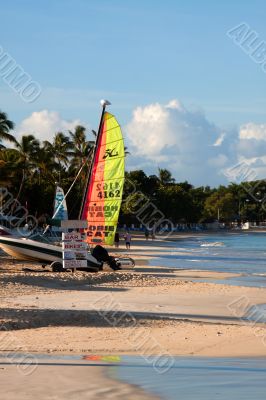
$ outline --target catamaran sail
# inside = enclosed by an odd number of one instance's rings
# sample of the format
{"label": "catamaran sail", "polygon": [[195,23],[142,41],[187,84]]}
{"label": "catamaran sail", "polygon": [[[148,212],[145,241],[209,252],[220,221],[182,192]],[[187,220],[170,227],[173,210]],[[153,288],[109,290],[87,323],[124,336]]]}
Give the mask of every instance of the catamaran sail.
{"label": "catamaran sail", "polygon": [[68,215],[67,206],[65,198],[63,189],[61,187],[57,186],[56,189],[54,205],[54,209],[53,216],[52,218],[53,222],[58,222],[59,227],[62,220],[66,220],[68,219]]}
{"label": "catamaran sail", "polygon": [[112,245],[114,241],[114,237],[117,225],[122,199],[124,180],[125,159],[124,144],[121,129],[115,117],[111,114],[103,110],[92,167],[87,190],[84,201],[81,218],[88,221],[88,228],[87,235],[89,243],[94,244]]}

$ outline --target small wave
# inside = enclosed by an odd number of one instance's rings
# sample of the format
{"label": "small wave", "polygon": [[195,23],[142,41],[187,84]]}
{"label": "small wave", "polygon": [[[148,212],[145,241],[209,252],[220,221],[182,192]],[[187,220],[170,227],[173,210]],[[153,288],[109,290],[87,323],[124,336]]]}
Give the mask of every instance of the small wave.
{"label": "small wave", "polygon": [[222,242],[214,242],[210,243],[206,242],[208,243],[203,243],[202,242],[201,247],[221,247],[226,245]]}
{"label": "small wave", "polygon": [[259,276],[266,277],[266,273],[254,273],[251,275],[255,276]]}

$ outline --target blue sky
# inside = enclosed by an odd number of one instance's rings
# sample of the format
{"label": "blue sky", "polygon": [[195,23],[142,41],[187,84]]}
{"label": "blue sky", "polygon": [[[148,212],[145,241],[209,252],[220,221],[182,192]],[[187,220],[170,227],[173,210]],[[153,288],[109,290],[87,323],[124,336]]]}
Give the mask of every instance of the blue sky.
{"label": "blue sky", "polygon": [[[225,181],[220,169],[245,159],[257,167],[265,160],[256,158],[256,151],[249,157],[238,149],[249,145],[237,142],[244,139],[243,126],[249,125],[255,133],[250,139],[258,139],[257,128],[266,123],[266,73],[238,46],[225,33],[244,21],[257,33],[260,40],[266,42],[266,28],[265,21],[266,3],[262,1],[227,1],[219,2],[210,1],[138,0],[132,1],[38,0],[13,0],[9,2],[1,0],[0,46],[16,60],[43,88],[39,99],[30,104],[23,102],[19,96],[0,78],[0,108],[7,112],[10,118],[16,122],[18,131],[30,127],[32,113],[46,111],[39,123],[50,116],[50,112],[59,113],[51,126],[61,128],[74,121],[79,121],[93,128],[97,125],[99,114],[99,99],[106,98],[112,101],[111,111],[115,113],[125,129],[126,139],[134,154],[129,161],[130,168],[141,165],[150,173],[156,170],[160,163],[172,169],[177,179],[187,179],[196,184],[217,184]],[[178,100],[188,112],[187,116],[192,130],[191,143],[193,148],[195,125],[191,122],[195,113],[201,112],[204,116],[200,123],[206,118],[211,127],[214,123],[213,142],[225,132],[229,140],[220,153],[214,152],[214,158],[222,154],[228,159],[210,178],[206,177],[207,165],[204,174],[196,166],[192,167],[176,162],[167,164],[167,151],[175,142],[166,138],[165,148],[161,143],[157,152],[145,154],[140,148],[140,142],[135,140],[134,131],[152,141],[154,136],[144,129],[155,129],[142,120],[146,116],[150,122],[150,117],[145,111],[159,110],[146,107],[158,103],[162,110],[173,99]],[[140,109],[141,124],[137,126],[135,111]],[[266,129],[259,136],[260,140],[266,141]],[[187,157],[197,158],[197,154],[187,151]],[[205,155],[210,145],[208,141],[202,150]],[[168,118],[180,119],[180,108],[174,118],[172,114]],[[183,128],[179,122],[172,130]],[[177,132],[176,140],[185,137]],[[162,127],[157,135],[165,135]],[[175,157],[183,148],[181,143]],[[174,124],[169,120],[165,128]],[[260,169],[258,175],[264,174],[264,170]],[[185,147],[189,150],[189,142]]]}

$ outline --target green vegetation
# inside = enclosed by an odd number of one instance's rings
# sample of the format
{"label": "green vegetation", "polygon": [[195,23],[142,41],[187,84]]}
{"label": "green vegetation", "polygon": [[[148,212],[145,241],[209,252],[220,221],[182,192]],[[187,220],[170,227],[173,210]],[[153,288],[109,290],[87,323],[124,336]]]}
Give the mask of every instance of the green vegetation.
{"label": "green vegetation", "polygon": [[[132,193],[132,188],[135,184],[135,192],[130,196],[130,200],[125,202],[122,207],[124,222],[134,222],[131,215],[132,211],[136,212],[133,205],[138,203],[137,199],[141,197],[140,193],[145,194],[150,200],[164,215],[175,223],[191,223],[212,222],[218,219],[220,222],[251,221],[259,222],[266,219],[266,181],[246,182],[239,184],[230,183],[227,187],[221,186],[212,189],[208,186],[203,187],[195,187],[187,182],[175,182],[170,172],[166,170],[159,169],[158,177],[154,175],[148,176],[141,170],[126,173],[126,177],[128,182],[125,189],[125,198]],[[143,203],[139,201],[140,207]]]}
{"label": "green vegetation", "polygon": [[[53,142],[45,141],[41,143],[32,135],[24,135],[19,142],[13,137],[11,132],[14,128],[14,124],[5,113],[0,111],[0,185],[7,188],[12,194],[23,205],[27,204],[30,213],[38,217],[45,215],[51,217],[56,181],[67,191],[82,165],[86,164],[67,200],[70,218],[77,218],[95,139],[92,134],[91,140],[87,140],[85,127],[77,126],[73,132],[69,131],[68,136],[61,132],[54,133]],[[175,223],[211,222],[218,219],[225,222],[252,220],[259,221],[266,219],[266,208],[264,202],[264,195],[266,198],[266,188],[265,181],[244,183],[239,185],[231,183],[226,187],[221,185],[217,188],[203,187],[195,187],[187,182],[176,182],[169,170],[165,169],[159,169],[158,174],[148,176],[141,170],[127,172],[120,223],[139,223],[135,215],[147,200],[155,206],[158,210]],[[11,143],[6,148],[1,140]]]}

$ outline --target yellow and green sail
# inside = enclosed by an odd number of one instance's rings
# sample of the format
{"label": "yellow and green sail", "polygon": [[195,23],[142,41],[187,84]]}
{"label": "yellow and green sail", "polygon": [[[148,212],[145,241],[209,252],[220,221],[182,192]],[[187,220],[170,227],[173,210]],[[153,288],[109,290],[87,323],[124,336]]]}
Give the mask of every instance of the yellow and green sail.
{"label": "yellow and green sail", "polygon": [[108,112],[104,112],[101,126],[97,143],[91,175],[82,214],[82,219],[88,220],[88,228],[87,235],[89,243],[94,244],[113,245],[122,199],[124,180],[125,161],[124,144],[121,129],[115,117]]}

